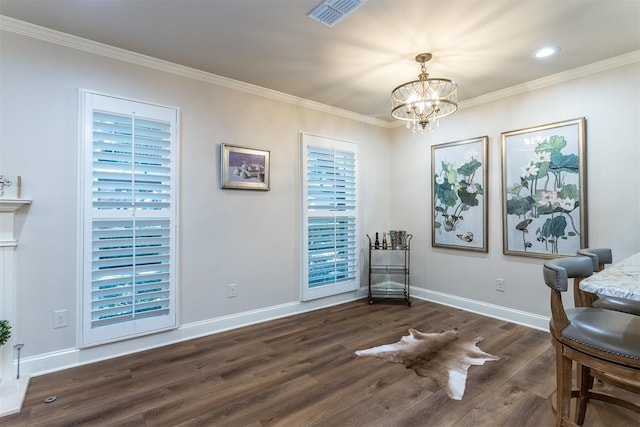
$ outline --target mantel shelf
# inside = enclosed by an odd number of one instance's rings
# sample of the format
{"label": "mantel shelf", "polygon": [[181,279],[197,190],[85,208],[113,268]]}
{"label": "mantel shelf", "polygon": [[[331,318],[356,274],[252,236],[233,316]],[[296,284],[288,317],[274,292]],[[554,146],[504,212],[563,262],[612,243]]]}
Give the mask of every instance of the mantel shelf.
{"label": "mantel shelf", "polygon": [[14,212],[23,207],[24,206],[31,204],[32,201],[27,199],[0,199],[0,212]]}

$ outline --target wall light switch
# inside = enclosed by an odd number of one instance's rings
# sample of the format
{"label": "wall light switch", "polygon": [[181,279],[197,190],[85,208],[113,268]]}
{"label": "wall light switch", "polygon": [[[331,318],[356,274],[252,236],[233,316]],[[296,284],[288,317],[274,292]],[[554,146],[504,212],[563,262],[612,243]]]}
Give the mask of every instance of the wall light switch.
{"label": "wall light switch", "polygon": [[67,327],[68,325],[68,312],[65,308],[64,310],[58,310],[54,311],[53,329],[54,328],[58,328]]}
{"label": "wall light switch", "polygon": [[235,284],[229,284],[228,287],[228,298],[232,298],[237,297],[237,285]]}

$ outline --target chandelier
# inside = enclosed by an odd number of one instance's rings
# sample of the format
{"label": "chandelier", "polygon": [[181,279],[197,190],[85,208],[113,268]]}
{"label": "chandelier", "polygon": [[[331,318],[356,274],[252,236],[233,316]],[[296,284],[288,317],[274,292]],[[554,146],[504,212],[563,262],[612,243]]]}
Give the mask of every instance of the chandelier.
{"label": "chandelier", "polygon": [[425,65],[433,56],[429,53],[423,53],[416,56],[415,60],[422,65],[418,80],[405,83],[394,89],[391,94],[392,109],[391,113],[394,118],[407,122],[406,127],[414,132],[418,131],[418,125],[423,132],[428,125],[432,131],[432,122],[439,124],[438,119],[453,114],[457,109],[457,85],[453,80],[437,78],[429,78]]}

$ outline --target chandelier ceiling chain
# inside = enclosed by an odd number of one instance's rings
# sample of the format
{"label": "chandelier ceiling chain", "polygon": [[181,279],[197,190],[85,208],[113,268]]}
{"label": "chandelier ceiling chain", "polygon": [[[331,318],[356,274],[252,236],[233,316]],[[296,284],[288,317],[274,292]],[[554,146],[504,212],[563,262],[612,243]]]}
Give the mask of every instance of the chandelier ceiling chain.
{"label": "chandelier ceiling chain", "polygon": [[426,64],[433,56],[429,53],[423,53],[416,56],[415,60],[421,64],[421,71],[417,80],[405,83],[394,89],[391,94],[392,109],[391,113],[394,118],[407,122],[407,128],[412,128],[414,133],[420,128],[422,132],[428,127],[432,131],[432,122],[439,124],[439,119],[452,114],[458,109],[457,100],[457,85],[453,80],[440,78],[430,78],[426,70]]}

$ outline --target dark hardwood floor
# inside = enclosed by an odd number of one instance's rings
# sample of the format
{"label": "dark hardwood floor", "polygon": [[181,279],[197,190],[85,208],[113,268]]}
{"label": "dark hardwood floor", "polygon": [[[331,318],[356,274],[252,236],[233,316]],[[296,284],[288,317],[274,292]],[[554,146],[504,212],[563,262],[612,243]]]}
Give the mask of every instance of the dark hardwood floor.
{"label": "dark hardwood floor", "polygon": [[[317,311],[276,320],[119,358],[32,378],[22,412],[0,418],[0,426],[404,426],[553,426],[552,402],[555,385],[554,355],[548,334],[522,326],[415,299],[412,307],[391,303],[369,304],[362,300]],[[451,400],[433,381],[419,376],[402,365],[376,358],[355,356],[354,351],[397,341],[410,327],[425,332],[437,332],[457,326],[461,338],[486,337],[479,345],[481,349],[501,359],[470,367],[465,395],[461,401]],[[585,426],[639,426],[638,414],[599,401],[589,404]],[[58,398],[52,403],[43,403],[52,394]]]}

